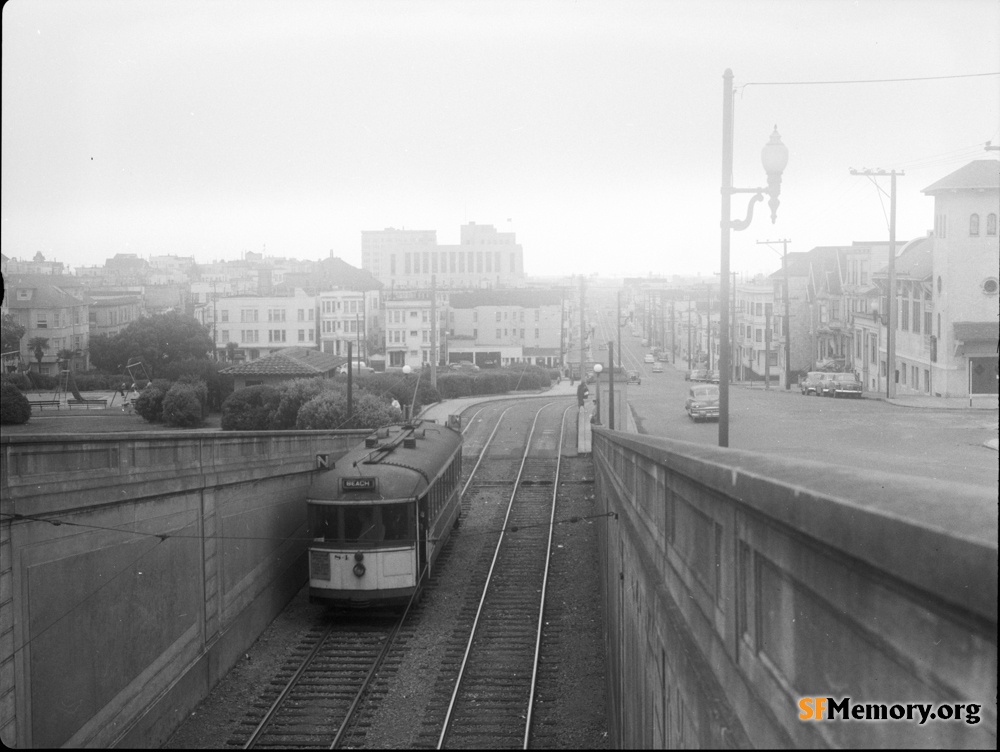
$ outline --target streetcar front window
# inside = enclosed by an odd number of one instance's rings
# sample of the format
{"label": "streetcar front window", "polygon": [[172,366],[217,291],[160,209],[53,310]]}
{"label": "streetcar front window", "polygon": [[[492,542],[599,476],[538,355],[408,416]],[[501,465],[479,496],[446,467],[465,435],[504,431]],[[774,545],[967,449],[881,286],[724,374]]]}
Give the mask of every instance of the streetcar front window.
{"label": "streetcar front window", "polygon": [[309,510],[310,533],[313,539],[347,544],[372,545],[384,542],[409,543],[415,539],[413,517],[411,503],[375,505],[310,505]]}

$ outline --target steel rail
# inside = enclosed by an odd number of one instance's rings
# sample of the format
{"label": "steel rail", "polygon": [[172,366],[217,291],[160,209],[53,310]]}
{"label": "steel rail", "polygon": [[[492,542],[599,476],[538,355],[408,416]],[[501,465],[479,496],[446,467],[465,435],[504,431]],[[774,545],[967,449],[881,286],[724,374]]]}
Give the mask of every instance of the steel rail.
{"label": "steel rail", "polygon": [[329,637],[333,629],[332,622],[317,643],[303,661],[270,707],[245,744],[243,749],[250,749],[254,747],[266,727],[272,719],[288,695],[298,682],[304,672]]}
{"label": "steel rail", "polygon": [[552,549],[552,543],[561,464],[562,449],[565,429],[566,416],[574,406],[569,406],[563,413],[560,426],[560,434],[555,475],[554,481],[543,579],[540,597],[540,602],[535,649],[529,693],[529,699],[525,727],[523,749],[528,749],[530,735],[532,724],[543,627],[545,611],[546,595]]}
{"label": "steel rail", "polygon": [[525,449],[514,485],[505,516],[502,530],[498,539],[474,620],[471,629],[469,637],[443,724],[441,734],[438,741],[437,749],[442,749],[446,741],[452,716],[457,699],[484,605],[499,554],[505,537],[507,525],[530,448],[537,423],[542,411],[555,402],[548,402],[537,410],[525,445]]}

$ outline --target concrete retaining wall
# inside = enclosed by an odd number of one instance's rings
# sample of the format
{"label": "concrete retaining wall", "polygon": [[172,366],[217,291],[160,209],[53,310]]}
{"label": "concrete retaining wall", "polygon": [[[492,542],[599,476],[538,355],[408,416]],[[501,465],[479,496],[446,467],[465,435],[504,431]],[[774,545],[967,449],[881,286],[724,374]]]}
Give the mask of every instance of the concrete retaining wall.
{"label": "concrete retaining wall", "polygon": [[[997,646],[997,506],[995,493],[962,486],[624,434],[594,428],[593,443],[597,493],[610,514],[602,539],[613,744],[619,747],[817,747],[911,746],[996,748]],[[853,703],[980,703],[979,721],[800,721],[801,697],[850,697]]]}
{"label": "concrete retaining wall", "polygon": [[11,747],[92,746],[158,746],[223,676],[305,581],[305,494],[322,453],[335,459],[358,441],[362,432],[299,431],[231,433],[184,432],[4,437],[0,445],[0,486],[3,516],[0,525],[0,740]]}

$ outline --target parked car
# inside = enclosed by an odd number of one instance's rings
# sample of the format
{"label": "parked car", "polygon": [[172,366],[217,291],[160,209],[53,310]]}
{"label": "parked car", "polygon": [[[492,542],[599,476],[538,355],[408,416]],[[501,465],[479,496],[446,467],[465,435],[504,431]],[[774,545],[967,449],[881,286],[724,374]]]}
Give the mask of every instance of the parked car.
{"label": "parked car", "polygon": [[694,369],[687,373],[686,380],[694,382],[702,382],[707,381],[709,377],[709,373],[707,369]]}
{"label": "parked car", "polygon": [[828,375],[833,378],[824,379],[822,386],[824,396],[831,396],[835,398],[841,396],[852,396],[858,398],[862,398],[862,385],[859,379],[852,373],[836,373]]}
{"label": "parked car", "polygon": [[820,396],[822,392],[822,387],[823,381],[832,374],[825,372],[812,371],[807,373],[804,379],[800,380],[800,390],[803,395],[808,396],[811,394],[815,396]]}
{"label": "parked car", "polygon": [[647,353],[644,357],[644,363],[649,364],[651,364],[655,362],[655,358],[654,357],[651,353]]}
{"label": "parked car", "polygon": [[712,383],[717,384],[720,382],[720,374],[718,370],[711,370],[708,372],[708,376],[707,380]]}
{"label": "parked car", "polygon": [[638,371],[628,371],[627,378],[627,383],[641,385],[641,378]]}
{"label": "parked car", "polygon": [[654,373],[663,373],[664,371],[663,367],[659,362],[655,363],[652,369],[653,374]]}
{"label": "parked car", "polygon": [[466,372],[475,372],[480,370],[480,367],[469,361],[460,361],[458,362],[449,364],[448,368],[453,371]]}
{"label": "parked car", "polygon": [[[353,370],[355,374],[369,374],[375,372],[374,368],[368,367],[364,361],[352,361]],[[336,369],[335,372],[338,375],[346,375],[348,371],[348,367],[346,363]]]}
{"label": "parked car", "polygon": [[659,355],[657,358],[658,362],[664,363],[668,363],[669,359],[668,355],[664,353],[664,354]]}
{"label": "parked car", "polygon": [[685,410],[690,418],[696,422],[704,419],[719,418],[719,386],[712,384],[698,384],[690,387],[685,405]]}

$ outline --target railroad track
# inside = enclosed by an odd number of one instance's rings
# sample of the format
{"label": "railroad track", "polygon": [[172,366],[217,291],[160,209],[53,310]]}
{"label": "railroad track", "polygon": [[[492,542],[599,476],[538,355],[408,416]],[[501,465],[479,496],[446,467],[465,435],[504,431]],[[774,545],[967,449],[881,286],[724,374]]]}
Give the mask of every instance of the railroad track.
{"label": "railroad track", "polygon": [[[558,485],[562,435],[568,406],[563,409],[557,425],[545,412],[549,404],[537,410],[514,482],[503,523],[477,607],[467,628],[468,637],[436,747],[527,747],[530,737],[552,529]],[[463,616],[468,619],[472,609],[464,609]]]}
{"label": "railroad track", "polygon": [[[426,676],[422,685],[425,704],[419,728],[412,728],[407,745],[467,747],[523,746],[529,736],[543,614],[543,602],[565,416],[576,404],[564,401],[542,405],[517,403],[476,410],[465,429],[481,414],[481,436],[471,444],[483,444],[474,463],[467,460],[462,512],[464,547],[474,542],[477,552],[445,574],[443,566],[458,543],[454,535],[445,547],[440,564],[424,590],[432,591],[442,575],[460,581],[461,599],[442,614],[439,604],[427,611],[427,596],[396,621],[356,617],[330,625],[328,613],[304,638],[294,654],[228,744],[228,748],[365,747],[367,734],[391,712],[391,687],[416,664]],[[447,617],[449,633],[435,661],[417,646],[425,622]],[[534,419],[528,440],[521,427]]]}
{"label": "railroad track", "polygon": [[357,618],[345,623],[328,622],[309,631],[282,670],[272,681],[272,690],[258,701],[257,708],[263,712],[257,720],[251,715],[243,723],[246,738],[241,734],[229,740],[228,747],[250,748],[333,747],[337,745],[353,713],[388,651],[400,623],[400,618]]}

